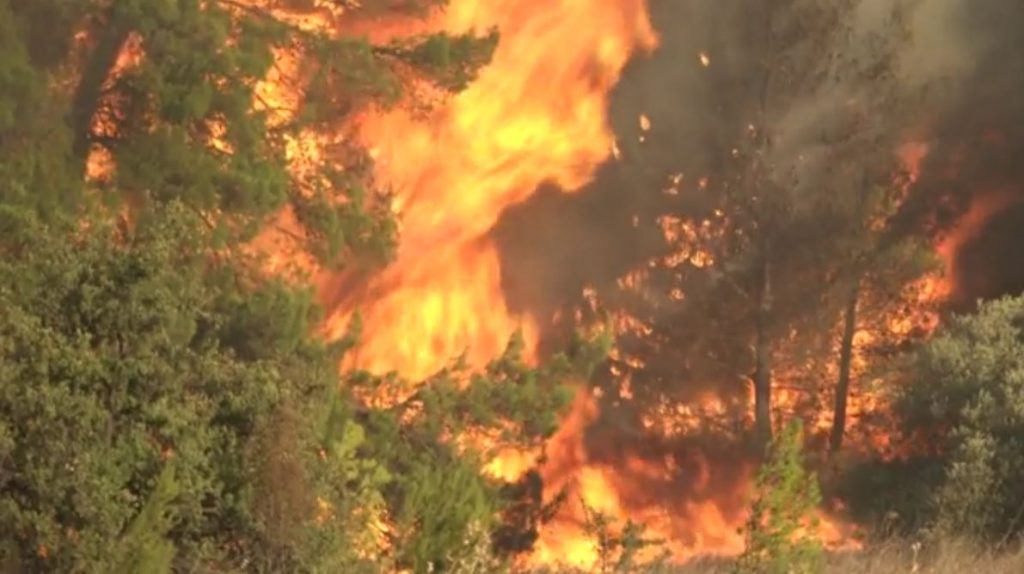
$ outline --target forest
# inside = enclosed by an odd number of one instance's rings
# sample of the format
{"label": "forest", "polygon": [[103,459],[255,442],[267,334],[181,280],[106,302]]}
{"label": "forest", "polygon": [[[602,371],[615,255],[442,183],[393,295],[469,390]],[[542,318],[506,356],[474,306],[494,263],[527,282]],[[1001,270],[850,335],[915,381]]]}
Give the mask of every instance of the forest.
{"label": "forest", "polygon": [[0,0],[0,573],[755,574],[1024,573],[1024,79],[1024,6],[1013,0],[352,0]]}

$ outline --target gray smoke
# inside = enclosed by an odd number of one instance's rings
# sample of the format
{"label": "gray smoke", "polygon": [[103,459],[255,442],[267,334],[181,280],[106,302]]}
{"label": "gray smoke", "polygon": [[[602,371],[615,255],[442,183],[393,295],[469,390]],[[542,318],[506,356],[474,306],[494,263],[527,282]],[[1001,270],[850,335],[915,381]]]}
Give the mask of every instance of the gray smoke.
{"label": "gray smoke", "polygon": [[933,118],[929,126],[931,148],[906,214],[907,221],[939,232],[954,224],[975,198],[990,194],[1013,197],[1018,204],[1009,203],[1004,212],[994,215],[975,238],[962,247],[956,258],[955,276],[958,300],[953,302],[957,309],[969,309],[976,299],[1024,292],[1024,277],[1021,273],[1021,247],[1024,243],[1024,212],[1018,205],[1024,201],[1024,2],[1009,0],[987,0],[970,3],[961,13],[956,29],[962,44],[968,46],[969,69],[956,86],[950,106]]}
{"label": "gray smoke", "polygon": [[[600,167],[592,183],[579,193],[564,196],[555,188],[542,189],[529,201],[508,211],[493,233],[501,245],[507,298],[514,308],[548,318],[577,304],[583,287],[594,286],[609,299],[624,296],[613,287],[616,278],[668,249],[652,222],[664,213],[704,216],[711,202],[694,184],[707,175],[712,183],[730,177],[733,149],[741,146],[749,124],[764,121],[775,139],[771,159],[784,184],[813,194],[852,178],[858,166],[835,165],[831,136],[844,131],[866,113],[873,128],[848,145],[861,146],[867,164],[891,155],[898,143],[914,136],[927,139],[932,149],[905,215],[907,224],[941,226],[953,221],[970,194],[990,185],[1018,185],[1022,180],[1024,132],[1024,3],[1019,0],[858,0],[853,15],[836,23],[843,33],[822,36],[802,20],[815,6],[838,7],[846,1],[650,0],[651,18],[661,37],[661,47],[651,56],[638,56],[630,62],[612,96],[609,118],[623,156]],[[768,116],[759,120],[753,112],[760,86],[751,70],[766,52],[762,42],[765,9],[781,3],[793,5],[792,17],[776,21],[786,34],[814,35],[810,41],[797,42],[780,64],[796,71],[776,78]],[[897,50],[896,65],[875,80],[864,79],[887,50]],[[671,175],[683,173],[683,194],[662,193]],[[650,117],[651,131],[640,130],[639,115]],[[703,67],[697,54],[708,54],[711,66]],[[896,7],[904,9],[902,19],[892,21]],[[817,51],[835,54],[832,59],[818,57]],[[998,150],[993,142],[993,133],[1001,134]]]}
{"label": "gray smoke", "polygon": [[[747,329],[731,320],[727,302],[701,296],[700,321],[691,321],[685,304],[657,301],[681,281],[701,290],[700,274],[683,269],[650,268],[646,294],[617,287],[617,278],[670,251],[655,221],[663,214],[679,214],[699,219],[710,214],[718,183],[734,176],[734,152],[747,133],[759,88],[751,69],[764,52],[757,42],[765,0],[651,0],[650,13],[661,38],[660,48],[649,56],[637,56],[629,63],[611,97],[609,117],[622,157],[603,164],[587,188],[568,196],[553,186],[542,187],[530,200],[506,212],[493,233],[501,249],[505,296],[513,310],[532,313],[548,324],[546,344],[559,349],[573,324],[573,311],[585,308],[581,295],[585,287],[595,288],[603,303],[659,325],[652,335],[619,339],[621,351],[645,358],[643,372],[632,372],[634,401],[619,403],[612,397],[619,377],[610,375],[597,383],[607,388],[599,419],[586,432],[589,458],[620,468],[626,453],[659,462],[668,453],[683,461],[695,451],[711,453],[709,471],[718,480],[735,474],[736,463],[745,456],[741,443],[726,437],[742,426],[747,407],[736,404],[746,395],[744,331],[731,338],[729,329]],[[898,27],[913,41],[900,44],[891,17],[895,0],[861,0],[854,21],[841,23],[850,33],[814,44],[848,60],[841,64],[795,53],[793,63],[805,57],[821,66],[820,73],[854,70],[854,74],[815,85],[808,73],[796,74],[804,83],[779,87],[766,123],[776,139],[772,160],[782,181],[803,193],[823,193],[854,179],[858,166],[837,164],[830,155],[829,134],[842,132],[866,110],[871,128],[851,143],[867,164],[885,163],[902,141],[923,138],[931,150],[897,224],[913,233],[936,233],[956,220],[973,195],[1001,188],[1024,194],[1024,3],[1020,0],[913,0],[902,3],[909,11]],[[991,231],[964,248],[959,264],[969,298],[1024,290],[1020,250],[1024,244],[1023,207],[994,218]],[[642,405],[667,393],[681,402],[709,390],[735,406],[723,420],[701,426],[702,432],[665,442],[643,430]],[[898,45],[896,62],[881,82],[863,82],[865,70],[855,67]],[[678,499],[698,496],[682,487],[692,479],[685,470],[664,485],[644,484],[642,491],[674,491]],[[741,346],[708,353],[707,338],[739,340]],[[681,194],[663,193],[675,173],[683,176]],[[650,131],[641,130],[640,114],[650,117]],[[702,176],[710,179],[706,192],[695,185]],[[700,52],[708,54],[711,66],[702,66]],[[713,372],[715,362],[726,364],[724,372]],[[798,6],[816,0],[791,0]]]}

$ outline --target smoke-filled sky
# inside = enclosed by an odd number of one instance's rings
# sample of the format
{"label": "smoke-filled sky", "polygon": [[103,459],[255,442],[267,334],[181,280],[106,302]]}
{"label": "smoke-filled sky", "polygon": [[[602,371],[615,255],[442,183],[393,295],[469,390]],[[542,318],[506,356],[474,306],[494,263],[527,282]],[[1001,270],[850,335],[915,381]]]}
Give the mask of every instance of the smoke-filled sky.
{"label": "smoke-filled sky", "polygon": [[995,215],[980,222],[958,252],[954,270],[958,288],[958,306],[969,306],[974,299],[1024,291],[1024,210],[1013,205],[1024,200],[1024,2],[1013,0],[988,0],[969,3],[971,8],[960,23],[961,33],[974,48],[970,72],[956,85],[954,105],[931,123],[932,147],[916,190],[917,208],[927,213],[930,203],[928,199],[944,195],[951,196],[948,221],[955,221],[958,213],[969,206],[995,202],[999,205]]}
{"label": "smoke-filled sky", "polygon": [[[700,193],[662,194],[672,173],[684,173],[683,188],[693,190],[698,177],[712,175],[712,183],[730,169],[729,156],[747,125],[756,121],[752,101],[758,91],[749,69],[764,52],[759,36],[764,4],[740,0],[651,0],[649,12],[662,41],[654,55],[636,57],[628,66],[612,96],[609,117],[621,151],[621,160],[608,160],[582,192],[567,195],[554,188],[541,190],[526,203],[506,213],[495,232],[502,249],[508,299],[513,307],[546,316],[577,300],[584,285],[604,286],[665,248],[660,231],[650,223],[662,212],[701,214]],[[816,190],[838,184],[823,138],[852,117],[845,106],[855,100],[877,117],[871,141],[886,149],[912,138],[925,138],[931,149],[908,209],[920,215],[934,213],[938,197],[957,196],[960,202],[945,202],[945,210],[978,193],[1024,193],[1024,3],[1019,0],[905,0],[906,15],[897,27],[887,19],[898,0],[860,0],[854,21],[842,24],[850,36],[800,41],[788,61],[795,66],[811,65],[779,81],[769,90],[775,95],[765,118],[776,140],[774,162],[788,167],[777,170]],[[1024,287],[1020,278],[997,279],[994,271],[1005,267],[1024,237],[1024,230],[980,241],[960,267],[1008,283],[1004,288],[989,284],[978,296]],[[898,64],[886,80],[865,81],[861,69],[891,45],[898,49]],[[779,24],[798,34],[812,34],[798,16]],[[813,73],[838,71],[849,76],[818,83]],[[822,3],[818,0],[790,0],[798,8]],[[803,50],[833,53],[837,59],[830,61]],[[641,113],[650,118],[650,131],[641,130]],[[698,57],[703,51],[711,60],[706,69]],[[909,42],[900,41],[899,31],[909,32]]]}

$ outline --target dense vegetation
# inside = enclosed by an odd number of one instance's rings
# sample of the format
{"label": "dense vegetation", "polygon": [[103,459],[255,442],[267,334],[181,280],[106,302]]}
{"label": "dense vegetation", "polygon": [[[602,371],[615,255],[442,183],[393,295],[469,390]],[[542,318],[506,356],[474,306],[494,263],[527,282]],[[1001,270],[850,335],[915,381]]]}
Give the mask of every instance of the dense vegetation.
{"label": "dense vegetation", "polygon": [[[303,248],[323,266],[386,264],[398,239],[386,192],[375,188],[369,155],[350,142],[297,172],[288,164],[287,142],[315,130],[343,130],[352,116],[372,106],[424,105],[412,83],[451,93],[464,88],[490,56],[498,36],[418,36],[384,46],[307,28],[286,16],[308,7],[296,0],[282,13],[234,0],[0,0],[0,568],[28,572],[494,572],[506,567],[510,556],[529,550],[544,514],[532,474],[519,485],[500,484],[482,473],[483,456],[449,440],[463,432],[492,432],[505,444],[536,445],[552,434],[571,397],[567,381],[588,377],[609,347],[605,338],[581,339],[537,368],[524,365],[518,337],[485,369],[473,373],[457,363],[423,382],[337,370],[343,355],[359,339],[358,324],[343,340],[327,343],[314,334],[319,312],[311,289],[292,279],[268,275],[250,241],[284,208],[297,216]],[[1007,299],[984,305],[975,316],[958,318],[918,353],[897,402],[908,431],[930,437],[933,452],[919,460],[869,463],[850,470],[843,485],[856,513],[870,523],[898,509],[905,531],[966,535],[981,543],[1006,545],[1024,530],[1024,463],[1024,299]],[[771,442],[769,339],[806,319],[760,303],[779,268],[802,267],[810,277],[834,271],[845,308],[856,309],[863,285],[899,282],[880,271],[898,264],[917,273],[918,245],[906,236],[883,242],[864,221],[891,210],[892,190],[873,185],[858,202],[813,206],[858,223],[829,248],[845,256],[827,270],[810,254],[772,247],[820,225],[821,212],[760,203],[739,191],[718,207],[735,211],[752,202],[766,226],[737,217],[716,246],[736,255],[728,277],[747,302],[732,309],[758,326],[756,435],[772,445],[746,530],[750,548],[736,565],[742,572],[818,571],[826,561],[812,540],[793,535],[820,497],[816,475],[804,468],[799,424]],[[616,525],[595,513],[589,529],[601,542],[601,572],[659,568],[636,557],[649,544],[640,525]],[[287,110],[263,101],[258,86],[282,52],[296,58],[295,100]],[[418,15],[441,1],[389,2],[387,8]],[[113,172],[85,178],[96,157],[109,157]],[[383,406],[364,400],[373,393],[399,397]],[[868,144],[850,135],[845,149],[851,154]],[[138,61],[122,68],[118,55],[134,52]],[[754,156],[765,141],[759,134],[745,151]],[[885,500],[878,492],[915,493]],[[752,162],[751,178],[766,177]]]}
{"label": "dense vegetation", "polygon": [[[520,492],[483,478],[480,458],[456,448],[446,437],[467,430],[504,429],[507,443],[533,444],[551,433],[569,396],[559,384],[584,364],[557,357],[540,370],[523,367],[518,339],[482,373],[468,373],[456,364],[396,404],[372,410],[354,397],[410,383],[356,372],[339,379],[336,368],[352,337],[328,345],[312,333],[319,317],[310,289],[261,272],[261,253],[243,247],[279,210],[289,205],[303,226],[307,249],[325,265],[386,260],[395,238],[385,195],[373,191],[365,153],[353,147],[295,175],[287,168],[285,143],[303,130],[338,125],[367,105],[397,105],[411,71],[445,91],[461,89],[493,49],[495,38],[428,36],[386,46],[305,30],[274,13],[232,2],[169,1],[66,2],[0,1],[0,219],[3,229],[0,289],[0,552],[6,565],[30,571],[78,572],[241,571],[281,572],[370,571],[402,567],[423,571],[453,558],[471,529],[500,530],[515,541],[533,531],[529,511],[501,523],[502,508]],[[302,57],[298,104],[280,121],[255,107],[257,81],[268,75],[276,50],[290,50]],[[117,169],[87,184],[83,178],[89,158],[106,153]],[[138,64],[112,76],[120,52],[142,49]],[[89,33],[84,47],[70,41],[81,27]]]}

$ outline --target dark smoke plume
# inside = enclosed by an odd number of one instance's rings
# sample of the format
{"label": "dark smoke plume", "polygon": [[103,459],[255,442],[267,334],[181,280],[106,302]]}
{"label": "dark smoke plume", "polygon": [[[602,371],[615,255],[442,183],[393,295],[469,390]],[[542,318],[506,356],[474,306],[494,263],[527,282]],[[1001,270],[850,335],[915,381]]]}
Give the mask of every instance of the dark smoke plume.
{"label": "dark smoke plume", "polygon": [[[693,192],[697,178],[728,171],[729,155],[750,118],[744,116],[754,89],[746,72],[759,55],[751,38],[759,24],[757,7],[744,0],[651,0],[651,19],[661,38],[660,48],[651,56],[638,56],[630,62],[612,96],[608,118],[621,150],[621,158],[607,161],[584,190],[567,196],[554,187],[539,190],[528,202],[507,211],[494,233],[502,249],[506,296],[512,307],[548,320],[581,303],[580,295],[587,285],[610,297],[616,279],[654,257],[665,255],[668,248],[653,221],[663,213],[684,213],[700,218],[702,195]],[[915,120],[891,123],[890,141],[923,138],[931,148],[906,210],[905,220],[932,232],[951,225],[977,193],[1021,193],[1024,188],[1024,4],[1018,0],[861,0],[852,29],[864,35],[841,47],[845,54],[871,50],[873,31],[898,2],[909,11],[904,23],[912,38],[901,53],[897,81],[908,90],[929,84],[925,97],[910,105]],[[823,146],[814,139],[836,119],[841,103],[852,97],[871,97],[871,86],[838,84],[827,90],[812,90],[786,103],[772,119],[786,155],[812,159],[800,168],[827,171],[828,163],[814,163]],[[673,174],[683,174],[685,193],[670,197],[662,192]],[[640,115],[650,118],[650,131],[641,130]],[[711,64],[705,69],[697,55],[707,53]],[[965,263],[976,275],[980,263]],[[985,296],[1002,290],[989,287]]]}
{"label": "dark smoke plume", "polygon": [[970,3],[960,23],[961,36],[970,40],[972,58],[970,70],[958,84],[953,104],[943,113],[934,117],[928,128],[930,149],[908,208],[908,214],[941,230],[956,227],[958,221],[973,204],[999,198],[1003,207],[973,232],[956,253],[953,270],[956,286],[954,308],[967,310],[978,299],[1024,292],[1024,210],[1019,204],[1024,202],[1024,3],[1012,0],[988,0]]}
{"label": "dark smoke plume", "polygon": [[[540,189],[528,202],[506,211],[493,233],[501,249],[505,296],[512,310],[530,313],[549,323],[552,345],[573,325],[573,311],[586,307],[582,293],[591,287],[605,306],[671,314],[658,318],[666,328],[646,338],[646,381],[681,388],[676,396],[684,401],[711,386],[718,394],[740,396],[745,382],[737,381],[727,389],[690,365],[690,357],[703,339],[734,327],[723,314],[721,322],[707,322],[708,308],[700,332],[688,322],[686,305],[637,304],[636,299],[659,297],[687,271],[649,270],[647,294],[618,288],[617,279],[671,250],[655,222],[660,214],[684,214],[696,220],[708,216],[709,202],[697,183],[701,177],[728,178],[732,151],[751,120],[746,114],[756,90],[747,71],[762,56],[752,38],[761,22],[757,7],[772,3],[743,0],[650,0],[650,14],[662,41],[655,54],[633,58],[613,93],[608,118],[622,154],[599,167],[591,183],[573,195],[552,187]],[[821,182],[832,176],[820,137],[842,120],[849,99],[872,102],[878,114],[891,114],[877,140],[893,147],[880,151],[895,156],[897,142],[923,139],[931,149],[899,221],[917,233],[938,233],[952,225],[977,193],[1016,193],[1024,200],[1024,3],[1019,0],[861,0],[848,42],[836,50],[842,54],[867,53],[885,39],[874,35],[897,2],[909,11],[903,24],[913,41],[900,51],[893,89],[921,95],[893,107],[869,86],[834,83],[829,89],[797,91],[768,119],[783,144],[778,147],[804,182]],[[958,266],[970,297],[1024,290],[1024,208],[1016,208],[991,219],[990,228],[964,247]],[[587,434],[592,457],[614,464],[629,452],[657,460],[667,449],[684,456],[694,443],[654,444],[641,430],[640,414],[606,394],[601,418]],[[677,174],[682,174],[683,192],[669,195],[664,191]],[[728,461],[727,445],[713,449]],[[648,131],[640,124],[642,114],[651,120]],[[734,362],[743,349],[720,360]],[[706,68],[699,56],[703,52],[711,60]]]}

